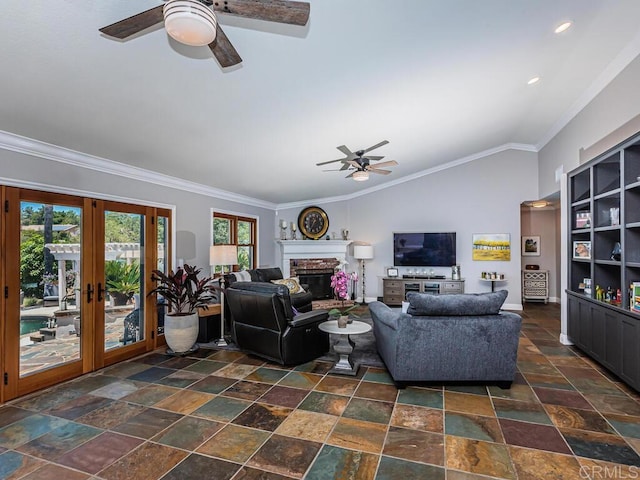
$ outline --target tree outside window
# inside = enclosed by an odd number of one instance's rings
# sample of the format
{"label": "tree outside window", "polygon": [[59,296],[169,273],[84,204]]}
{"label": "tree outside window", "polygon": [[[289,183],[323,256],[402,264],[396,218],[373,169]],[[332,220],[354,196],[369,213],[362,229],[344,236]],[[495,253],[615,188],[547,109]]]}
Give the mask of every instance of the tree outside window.
{"label": "tree outside window", "polygon": [[[234,271],[251,269],[255,267],[256,250],[257,246],[255,241],[257,220],[252,218],[243,217],[219,213],[214,213],[213,220],[213,235],[214,245],[236,245],[238,252],[238,264],[232,267]],[[222,266],[215,265],[215,273],[221,273]]]}

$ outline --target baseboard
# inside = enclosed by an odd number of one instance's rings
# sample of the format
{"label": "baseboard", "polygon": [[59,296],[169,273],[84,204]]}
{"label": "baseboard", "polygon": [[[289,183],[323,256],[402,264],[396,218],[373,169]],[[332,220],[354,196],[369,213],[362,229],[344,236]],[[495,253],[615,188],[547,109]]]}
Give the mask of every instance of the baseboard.
{"label": "baseboard", "polygon": [[566,334],[561,333],[559,337],[559,341],[564,345],[571,346],[569,345],[574,345],[574,344],[569,338]]}
{"label": "baseboard", "polygon": [[504,304],[502,307],[502,309],[507,310],[517,311],[521,311],[524,309],[523,308],[522,304]]}

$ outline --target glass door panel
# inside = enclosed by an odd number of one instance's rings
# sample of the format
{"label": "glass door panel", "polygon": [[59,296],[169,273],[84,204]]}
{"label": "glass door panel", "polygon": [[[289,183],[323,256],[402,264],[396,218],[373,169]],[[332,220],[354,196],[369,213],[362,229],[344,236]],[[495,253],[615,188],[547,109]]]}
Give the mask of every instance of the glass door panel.
{"label": "glass door panel", "polygon": [[[104,300],[104,350],[107,351],[145,340],[144,309],[144,260],[145,256],[144,245],[145,214],[105,210],[104,215],[104,285],[106,289]],[[103,288],[99,286],[98,296],[100,302]]]}
{"label": "glass door panel", "polygon": [[81,317],[80,278],[82,255],[82,208],[77,206],[22,200],[20,204],[20,239],[19,243],[20,257],[20,297],[19,336],[13,340],[19,343],[19,377],[24,377],[80,360],[82,356],[79,321]]}
{"label": "glass door panel", "polygon": [[[157,259],[156,265],[156,269],[164,273],[168,273],[170,264],[169,257],[169,237],[170,229],[169,218],[158,214],[157,221],[157,251],[156,255]],[[164,335],[164,327],[165,305],[161,298],[158,298],[157,309],[157,335]]]}

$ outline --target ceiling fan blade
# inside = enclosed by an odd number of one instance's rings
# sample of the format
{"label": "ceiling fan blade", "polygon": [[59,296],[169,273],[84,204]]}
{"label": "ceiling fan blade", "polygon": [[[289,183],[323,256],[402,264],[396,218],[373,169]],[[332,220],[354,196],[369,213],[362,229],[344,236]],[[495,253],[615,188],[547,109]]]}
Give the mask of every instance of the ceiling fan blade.
{"label": "ceiling fan blade", "polygon": [[228,39],[228,38],[221,28],[219,24],[217,24],[216,33],[216,38],[212,43],[208,45],[210,49],[222,67],[229,67],[241,63],[242,59]]}
{"label": "ceiling fan blade", "polygon": [[214,11],[241,17],[302,26],[307,25],[310,9],[309,3],[296,1],[280,0],[226,0],[223,2],[218,2],[214,1],[212,7]]}
{"label": "ceiling fan blade", "polygon": [[350,160],[345,163],[357,169],[361,169],[362,167],[362,165],[358,162],[355,160]]}
{"label": "ceiling fan blade", "polygon": [[99,31],[107,35],[120,39],[124,39],[156,24],[164,21],[163,12],[163,6],[161,5],[120,21],[105,27],[99,29]]}
{"label": "ceiling fan blade", "polygon": [[371,168],[371,167],[366,170],[373,173],[375,173],[385,175],[392,173],[390,170],[383,170],[375,168]]}
{"label": "ceiling fan blade", "polygon": [[340,159],[338,159],[327,161],[322,162],[315,164],[318,166],[320,166],[328,164],[342,161],[346,161],[345,157]]}
{"label": "ceiling fan blade", "polygon": [[365,153],[366,153],[373,150],[378,148],[389,143],[387,140],[385,140],[381,142],[362,151]]}
{"label": "ceiling fan blade", "polygon": [[[346,161],[348,162],[344,162],[344,163],[340,169],[340,170],[344,170],[343,171],[351,168],[355,168],[349,163],[352,161]],[[359,168],[358,166],[357,168]]]}
{"label": "ceiling fan blade", "polygon": [[344,145],[343,145],[336,148],[345,154],[347,158],[343,159],[346,160],[350,160],[356,158],[357,156],[354,152],[350,151],[350,149]]}
{"label": "ceiling fan blade", "polygon": [[394,160],[389,160],[391,161],[387,161],[376,164],[371,167],[374,168],[378,168],[383,167],[394,166],[398,165],[398,162]]}
{"label": "ceiling fan blade", "polygon": [[367,156],[366,158],[369,160],[376,161],[380,160],[384,158],[384,156]]}

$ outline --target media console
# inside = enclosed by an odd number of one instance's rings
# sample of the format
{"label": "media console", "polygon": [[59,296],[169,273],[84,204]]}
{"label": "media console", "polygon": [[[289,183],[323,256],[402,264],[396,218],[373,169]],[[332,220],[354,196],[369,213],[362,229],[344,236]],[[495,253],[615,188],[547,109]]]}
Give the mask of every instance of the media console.
{"label": "media console", "polygon": [[432,294],[445,294],[464,293],[464,279],[458,280],[454,280],[450,278],[438,277],[415,277],[409,278],[403,275],[403,278],[393,278],[389,277],[383,278],[383,302],[390,306],[400,306],[406,298],[406,294],[410,292],[416,292]]}

